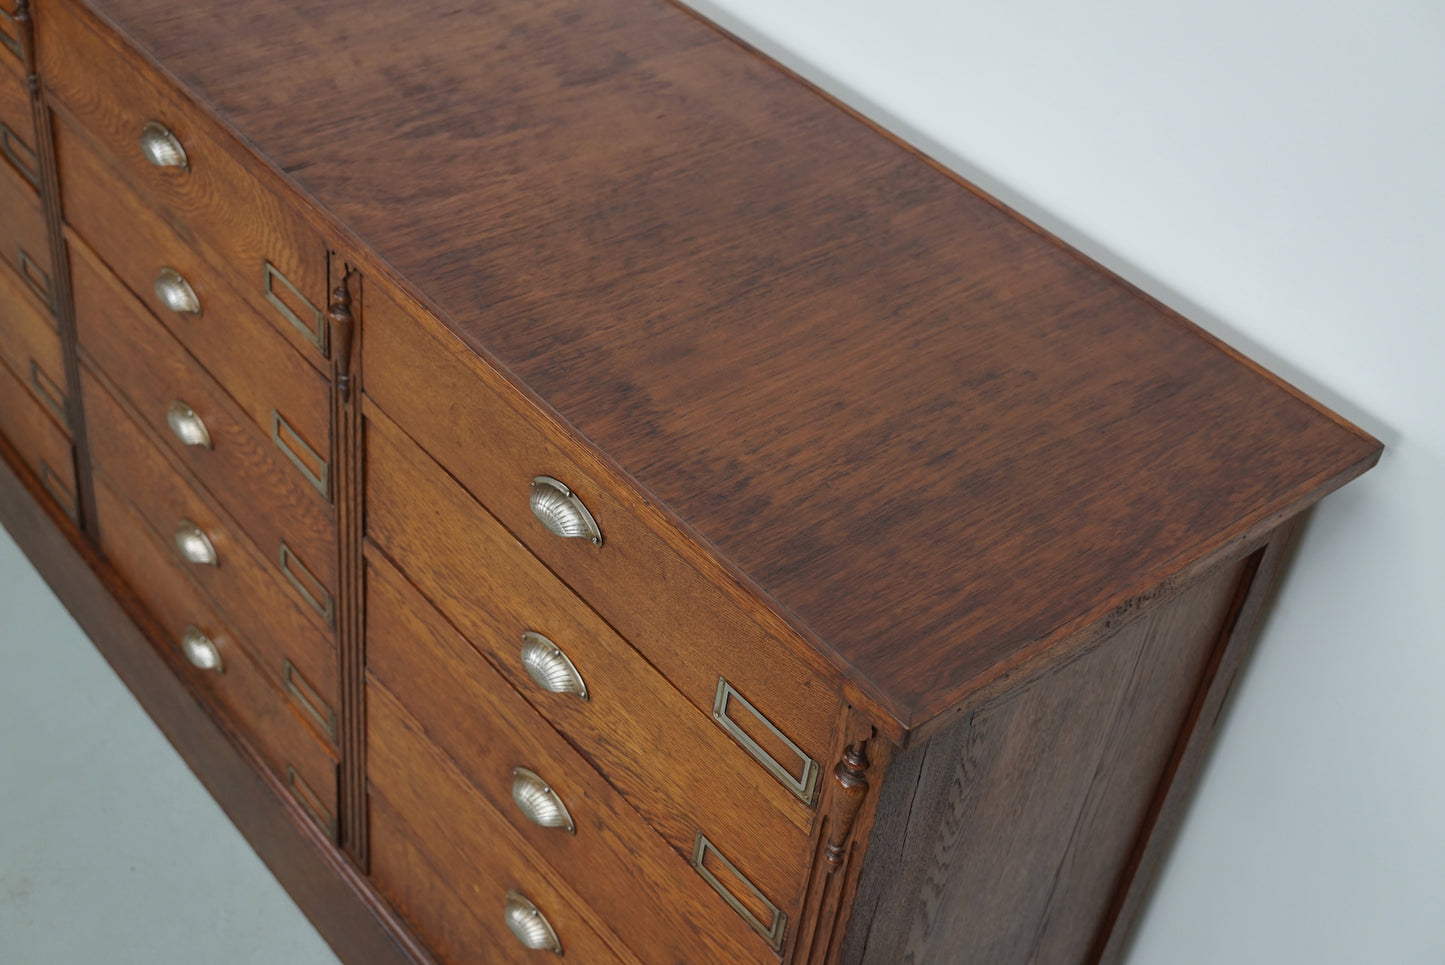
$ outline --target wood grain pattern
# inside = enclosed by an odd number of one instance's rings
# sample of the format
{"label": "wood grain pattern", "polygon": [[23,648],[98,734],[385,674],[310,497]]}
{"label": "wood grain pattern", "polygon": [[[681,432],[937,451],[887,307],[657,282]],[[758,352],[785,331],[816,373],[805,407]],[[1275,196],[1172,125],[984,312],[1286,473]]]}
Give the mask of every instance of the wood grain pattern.
{"label": "wood grain pattern", "polygon": [[[615,785],[679,854],[690,855],[697,830],[702,829],[738,863],[759,875],[761,885],[781,904],[788,905],[805,875],[812,815],[715,725],[692,707],[582,603],[573,597],[465,496],[425,473],[426,458],[372,422],[369,427],[369,531],[375,543],[400,563],[402,573],[378,554],[373,554],[368,582],[370,618],[393,633],[384,643],[375,630],[372,643],[399,668],[406,666],[397,649],[425,662],[427,647],[447,650],[458,664],[452,673],[486,676],[490,671],[471,650],[461,648],[455,631],[435,618],[398,626],[394,613],[428,614],[426,601],[401,573],[417,584],[503,677],[586,756],[590,764]],[[520,662],[521,634],[528,630],[544,634],[568,655],[588,686],[589,700],[543,692],[530,680]]]}
{"label": "wood grain pattern", "polygon": [[40,183],[40,158],[29,93],[23,75],[0,65],[0,131],[0,158],[38,191]]}
{"label": "wood grain pattern", "polygon": [[7,441],[0,437],[0,521],[147,712],[338,955],[350,965],[427,965],[429,957],[341,854],[331,847],[248,748],[234,742],[173,672],[150,641],[163,638],[159,626],[71,522],[48,507],[37,479],[21,468]]}
{"label": "wood grain pattern", "polygon": [[[306,668],[307,678],[335,710],[339,708],[337,658],[324,624],[282,579],[275,562],[260,555],[223,510],[199,493],[135,423],[107,387],[87,368],[81,380],[94,441],[95,471],[106,475],[115,491],[133,505],[155,533],[167,540],[183,518],[195,523],[211,540],[220,563],[215,567],[187,563],[172,548],[171,557],[202,587],[233,627],[258,647],[273,640],[283,661],[268,660],[268,668],[280,684],[284,658]],[[291,656],[306,651],[306,656]]]}
{"label": "wood grain pattern", "polygon": [[0,164],[0,262],[26,281],[31,290],[53,313],[56,304],[54,272],[43,208],[33,186],[8,165]]}
{"label": "wood grain pattern", "polygon": [[53,319],[19,278],[7,269],[0,267],[0,357],[23,382],[33,398],[48,407],[65,430],[68,410],[66,369],[61,340]]}
{"label": "wood grain pattern", "polygon": [[1186,732],[1192,706],[1232,619],[1241,581],[1253,576],[1252,562],[1235,560],[1205,576],[1168,605],[1133,621],[1068,664],[966,718],[926,745],[896,757],[887,779],[842,962],[970,962],[1051,964],[1088,962],[1100,922],[1115,895],[1127,887],[1133,851],[1181,735]]}
{"label": "wood grain pattern", "polygon": [[74,460],[70,439],[56,423],[53,414],[26,392],[19,378],[5,364],[0,364],[0,431],[42,486],[48,498],[72,519],[77,518],[78,508]]}
{"label": "wood grain pattern", "polygon": [[[73,114],[126,183],[146,197],[148,206],[162,212],[259,315],[321,372],[329,370],[324,354],[263,295],[264,265],[271,262],[297,287],[313,312],[325,312],[327,290],[325,246],[292,204],[285,204],[232,153],[240,149],[114,38],[95,32],[76,6],[56,3],[47,11],[41,33],[39,70],[46,78],[48,98]],[[179,139],[188,156],[187,168],[155,167],[147,162],[137,143],[144,124],[153,120],[161,122]],[[306,308],[283,291],[283,299],[297,311]],[[84,71],[66,68],[83,62]]]}
{"label": "wood grain pattern", "polygon": [[1176,316],[866,125],[711,27],[662,0],[527,3],[276,3],[175,5],[156,0],[95,0],[94,6],[391,266],[476,350],[490,354],[578,429],[843,662],[863,687],[916,729],[998,674],[1101,620],[1223,542],[1262,530],[1371,465],[1379,445],[1240,360]]}
{"label": "wood grain pattern", "polygon": [[[274,557],[282,541],[296,551],[327,591],[334,595],[338,578],[335,518],[332,504],[290,461],[266,431],[247,418],[218,383],[119,283],[80,239],[72,239],[70,249],[77,328],[81,350],[103,370],[173,458],[185,465],[258,547]],[[185,402],[206,425],[212,446],[185,446],[168,427],[167,416],[173,402]],[[290,394],[272,400],[274,411],[292,425],[293,407]],[[197,325],[226,324],[224,319],[202,318]],[[328,445],[321,450],[322,459],[331,460]],[[229,372],[242,366],[228,366],[220,371]]]}
{"label": "wood grain pattern", "polygon": [[[529,869],[539,875],[547,865],[543,858],[500,817],[426,738],[423,729],[387,691],[372,681],[368,686],[369,770],[374,788],[416,832],[445,878],[460,890],[505,891],[505,882]],[[767,963],[777,958],[697,876],[666,885],[631,875],[627,888],[606,901],[607,907],[594,909],[583,900],[568,900],[568,905],[580,914],[606,914],[607,927],[645,962],[690,962]],[[605,887],[611,875],[627,875],[630,869],[589,861],[569,871],[567,892],[578,893],[581,878],[590,877],[592,888]],[[563,878],[548,876],[561,892]],[[714,926],[703,931],[698,927],[709,921]]]}

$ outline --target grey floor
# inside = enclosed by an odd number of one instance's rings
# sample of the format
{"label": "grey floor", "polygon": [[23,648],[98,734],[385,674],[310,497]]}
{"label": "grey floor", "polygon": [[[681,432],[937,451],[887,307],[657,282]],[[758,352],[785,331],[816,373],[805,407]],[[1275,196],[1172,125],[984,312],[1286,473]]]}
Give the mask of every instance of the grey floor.
{"label": "grey floor", "polygon": [[4,530],[0,528],[0,965],[337,965],[333,955],[57,601]]}

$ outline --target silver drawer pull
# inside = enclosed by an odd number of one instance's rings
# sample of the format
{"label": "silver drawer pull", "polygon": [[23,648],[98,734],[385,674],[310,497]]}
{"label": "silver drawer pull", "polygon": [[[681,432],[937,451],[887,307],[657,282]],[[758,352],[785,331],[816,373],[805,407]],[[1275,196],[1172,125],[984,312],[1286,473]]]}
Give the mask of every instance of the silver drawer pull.
{"label": "silver drawer pull", "polygon": [[218,673],[224,673],[223,663],[219,650],[214,642],[204,633],[192,624],[186,628],[181,641],[182,652],[190,664],[198,669]]}
{"label": "silver drawer pull", "polygon": [[551,477],[539,475],[532,480],[530,495],[531,510],[540,523],[551,533],[562,538],[584,538],[598,546],[602,545],[603,539],[598,525],[583,503],[566,485]]}
{"label": "silver drawer pull", "polygon": [[213,444],[207,428],[203,421],[191,407],[181,400],[175,400],[171,405],[167,414],[167,422],[175,437],[183,444],[189,447],[213,448]]}
{"label": "silver drawer pull", "polygon": [[518,767],[513,772],[512,797],[518,808],[529,821],[544,828],[562,828],[575,835],[575,824],[565,805],[555,791],[538,775],[529,769]]}
{"label": "silver drawer pull", "polygon": [[562,946],[554,930],[543,914],[524,896],[514,891],[508,891],[504,914],[507,927],[523,946],[530,949],[551,951],[559,956],[563,954]]}
{"label": "silver drawer pull", "polygon": [[153,286],[156,296],[171,310],[178,313],[200,316],[202,312],[198,297],[189,282],[173,268],[163,267],[159,272]]}
{"label": "silver drawer pull", "polygon": [[218,566],[218,556],[210,539],[195,523],[187,519],[182,519],[178,525],[174,535],[174,542],[182,557],[190,563],[201,565]]}
{"label": "silver drawer pull", "polygon": [[539,688],[552,693],[565,694],[574,694],[584,700],[589,700],[588,690],[580,674],[565,653],[546,637],[533,631],[526,631],[522,635],[521,662],[528,675]]}
{"label": "silver drawer pull", "polygon": [[188,169],[188,157],[180,142],[168,128],[156,121],[149,121],[143,127],[139,141],[143,154],[149,163],[157,167],[170,167]]}

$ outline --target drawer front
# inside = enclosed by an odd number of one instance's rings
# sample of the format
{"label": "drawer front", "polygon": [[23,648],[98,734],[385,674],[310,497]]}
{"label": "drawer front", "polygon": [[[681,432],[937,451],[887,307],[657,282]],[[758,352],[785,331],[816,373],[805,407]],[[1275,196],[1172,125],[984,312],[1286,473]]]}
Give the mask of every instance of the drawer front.
{"label": "drawer front", "polygon": [[66,383],[61,341],[50,317],[32,297],[22,282],[6,269],[0,268],[0,357],[23,383],[33,397],[45,407],[63,427],[66,422]]}
{"label": "drawer front", "polygon": [[53,276],[46,223],[40,200],[27,181],[7,165],[0,164],[0,246],[0,260],[14,270],[37,298],[53,313],[55,304]]}
{"label": "drawer front", "polygon": [[[59,0],[46,6],[45,29],[40,33],[39,68],[51,95],[103,149],[125,181],[166,212],[256,311],[319,368],[327,356],[325,246],[299,213],[249,171],[239,158],[247,152],[111,33],[103,36],[94,29],[92,16],[77,4]],[[141,146],[148,124],[157,124],[177,140],[185,157],[184,166],[156,166]]]}
{"label": "drawer front", "polygon": [[[581,602],[422,452],[380,417],[368,422],[368,536],[542,715],[578,746],[680,854],[690,854],[698,828],[703,828],[785,910],[805,876],[812,814],[704,717],[601,619]],[[562,651],[586,687],[588,699],[541,689],[524,668],[521,658],[525,632],[539,633]],[[379,559],[367,589],[381,600],[416,595]],[[407,631],[390,643],[413,651],[432,644],[415,642],[418,634]],[[374,627],[368,637],[383,647]]]}
{"label": "drawer front", "polygon": [[[198,495],[88,369],[83,369],[82,386],[92,458],[98,472],[105,474],[114,490],[131,504],[165,544],[168,558],[206,591],[226,619],[247,642],[280,688],[301,690],[299,698],[313,705],[310,714],[320,729],[335,737],[339,707],[339,666],[334,649],[314,610],[299,601],[296,591],[278,570],[276,558],[262,558],[223,512]],[[182,522],[193,523],[212,545],[218,565],[194,563],[182,556],[173,538]],[[299,678],[287,675],[288,664],[300,670]]]}
{"label": "drawer front", "polygon": [[634,961],[618,957],[539,870],[531,867],[503,842],[489,853],[485,876],[478,867],[466,882],[458,882],[438,870],[446,865],[427,855],[420,837],[384,798],[374,793],[370,799],[370,861],[372,878],[412,929],[445,965],[472,965],[477,962],[534,965],[548,953],[524,947],[508,929],[503,916],[510,892],[529,900],[547,920],[559,942],[563,961],[600,965]]}
{"label": "drawer front", "polygon": [[[300,441],[296,447],[297,468],[329,499],[329,382],[303,361],[179,233],[119,182],[82,139],[64,122],[55,127],[66,218],[82,240],[231,393],[258,427],[270,434],[277,404],[284,399],[290,427]],[[178,275],[194,294],[199,314],[173,309],[156,289],[166,268]]]}
{"label": "drawer front", "polygon": [[[166,656],[249,740],[301,805],[334,839],[337,808],[337,764],[329,751],[314,737],[294,699],[279,691],[253,662],[251,649],[220,619],[191,581],[169,561],[158,536],[116,495],[104,478],[97,477],[96,494],[102,551],[160,624],[168,644]],[[218,668],[198,667],[186,658],[184,640],[190,632],[200,633],[219,659]]]}
{"label": "drawer front", "polygon": [[[588,905],[618,938],[646,962],[776,962],[776,957],[680,859],[675,859],[677,874],[656,877],[646,874],[646,855],[616,858],[604,851],[592,850],[620,828],[610,823],[619,817],[591,809],[583,794],[576,795],[577,834],[550,828],[549,861],[538,854],[535,834],[522,838],[465,778],[455,763],[428,740],[423,726],[386,690],[371,680],[368,686],[368,773],[378,794],[389,802],[403,820],[416,829],[428,853],[447,862],[440,870],[463,887],[487,887],[500,873],[485,856],[502,841],[519,841],[517,858],[528,868],[540,869],[549,864],[556,879],[586,900],[585,891],[605,900],[607,906]],[[570,850],[560,867],[556,859],[565,849]]]}
{"label": "drawer front", "polygon": [[[261,548],[273,548],[285,543],[303,559],[328,595],[335,588],[336,540],[331,505],[293,464],[282,444],[304,445],[285,433],[266,434],[250,421],[180,344],[100,265],[82,242],[73,240],[70,246],[78,332],[82,349],[108,376],[171,453],[184,463]],[[276,399],[273,411],[279,427],[299,422],[285,399]],[[200,319],[196,325],[217,324],[218,320]],[[178,413],[175,426],[170,425],[173,410]]]}
{"label": "drawer front", "polygon": [[0,64],[0,77],[9,72],[23,72],[23,51],[20,38],[19,28],[14,18],[16,0],[0,0]]}
{"label": "drawer front", "polygon": [[[722,575],[707,578],[682,555],[656,508],[624,491],[618,478],[551,427],[486,365],[432,319],[390,300],[383,285],[371,284],[367,296],[367,331],[363,346],[366,391],[373,401],[493,512],[496,517],[668,677],[678,690],[751,753],[759,766],[808,804],[813,802],[843,702],[819,656],[799,640],[783,643],[781,623],[770,630],[743,609],[742,590]],[[574,492],[599,524],[604,542],[599,548],[585,539],[562,539],[545,530],[529,507],[529,493],[537,476],[555,477]]]}
{"label": "drawer front", "polygon": [[40,168],[31,103],[23,79],[4,69],[0,69],[0,158],[38,192],[40,183]]}
{"label": "drawer front", "polygon": [[[391,571],[377,564],[369,571],[368,662],[372,678],[410,714],[480,795],[596,910],[610,922],[625,920],[642,894],[669,895],[675,912],[689,907],[688,929],[704,936],[712,947],[751,946],[755,940],[748,927],[687,864],[692,852],[672,850],[584,759],[563,740],[450,626]],[[549,807],[559,801],[563,811],[552,816],[553,825],[538,826],[513,799],[519,787],[536,794],[538,778],[551,790],[532,800]],[[781,936],[797,902],[774,892],[767,897],[766,925]],[[633,945],[648,961],[673,947]],[[655,754],[641,765],[653,764],[655,781],[669,780]],[[688,844],[701,832],[716,842],[712,829],[693,825]],[[659,715],[652,728],[659,733],[670,732],[669,721]],[[555,825],[565,819],[575,833]]]}
{"label": "drawer front", "polygon": [[0,364],[0,431],[64,513],[73,520],[77,518],[74,458],[70,440],[42,406],[27,394],[20,381],[5,364]]}

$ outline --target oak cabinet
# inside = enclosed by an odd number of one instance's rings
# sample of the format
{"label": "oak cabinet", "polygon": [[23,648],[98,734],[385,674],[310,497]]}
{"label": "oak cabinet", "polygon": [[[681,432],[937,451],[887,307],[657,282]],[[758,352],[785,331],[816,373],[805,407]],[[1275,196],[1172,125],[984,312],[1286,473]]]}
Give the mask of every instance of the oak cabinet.
{"label": "oak cabinet", "polygon": [[1116,961],[1300,512],[1374,464],[1380,444],[1088,260],[686,11],[654,0],[386,4],[33,0],[8,7],[3,64],[0,266],[0,517],[343,960],[362,963],[571,960],[620,963]]}

